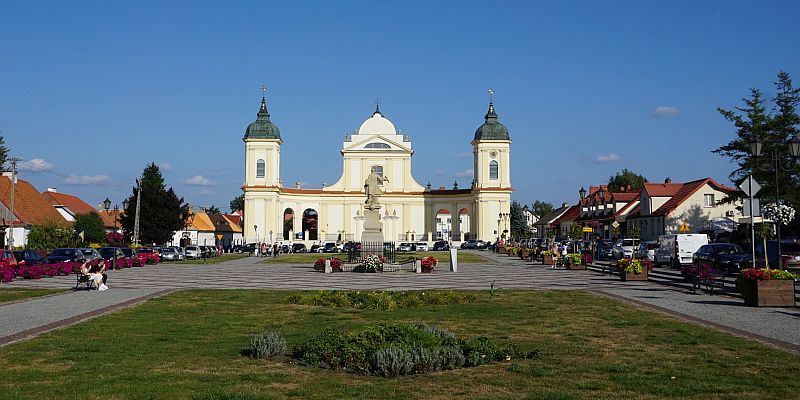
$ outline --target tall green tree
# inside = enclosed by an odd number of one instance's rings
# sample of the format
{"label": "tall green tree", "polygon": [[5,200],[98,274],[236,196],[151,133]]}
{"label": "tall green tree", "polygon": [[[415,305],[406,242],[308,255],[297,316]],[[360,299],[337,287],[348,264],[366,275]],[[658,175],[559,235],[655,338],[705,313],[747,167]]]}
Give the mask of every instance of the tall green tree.
{"label": "tall green tree", "polygon": [[131,195],[128,199],[128,208],[121,218],[121,224],[127,239],[132,240],[135,221],[135,212],[137,204],[137,191],[141,189],[141,199],[139,229],[140,242],[144,244],[154,243],[161,244],[168,242],[173,236],[176,231],[183,229],[188,215],[188,207],[183,198],[176,195],[172,187],[167,189],[163,177],[159,168],[154,162],[145,167],[140,182],[139,188],[133,187]]}
{"label": "tall green tree", "polygon": [[510,208],[510,226],[512,235],[516,237],[520,237],[527,232],[527,226],[522,207],[518,201],[512,201]]}
{"label": "tall green tree", "polygon": [[219,208],[212,204],[209,208],[205,209],[208,214],[221,214],[221,210]]}
{"label": "tall green tree", "polygon": [[[742,99],[744,106],[734,108],[733,110],[718,108],[718,112],[728,121],[732,123],[736,129],[734,138],[724,145],[712,151],[730,160],[737,167],[728,175],[732,181],[739,184],[752,174],[762,187],[759,196],[769,202],[774,202],[776,190],[776,172],[769,166],[773,152],[778,155],[778,161],[782,163],[789,161],[788,150],[785,145],[792,136],[797,134],[800,123],[797,108],[800,103],[800,89],[793,87],[791,79],[788,73],[781,71],[775,84],[776,96],[768,102],[761,90],[751,87],[749,97]],[[800,203],[800,193],[797,188],[800,183],[799,169],[796,167],[790,171],[778,170],[777,177],[781,199],[796,208]],[[755,137],[764,142],[762,157],[757,158],[751,155],[750,143]],[[731,203],[745,196],[743,192],[737,191],[724,200]],[[766,171],[756,167],[757,163],[768,167]]]}
{"label": "tall green tree", "polygon": [[232,212],[234,212],[238,210],[244,211],[244,194],[241,194],[231,200],[229,205],[231,213]]}
{"label": "tall green tree", "polygon": [[626,168],[624,168],[615,175],[610,177],[608,181],[608,192],[620,192],[629,186],[631,190],[642,188],[648,181],[645,177],[634,172]]}
{"label": "tall green tree", "polygon": [[539,218],[540,218],[554,211],[554,207],[553,204],[546,202],[537,200],[532,203],[531,213]]}
{"label": "tall green tree", "polygon": [[5,145],[4,139],[2,135],[0,135],[0,170],[4,171],[5,169],[6,163],[8,159],[8,152],[9,150]]}
{"label": "tall green tree", "polygon": [[86,214],[79,214],[75,215],[74,230],[78,233],[84,232],[84,236],[83,243],[96,243],[100,244],[106,242],[105,226],[101,217],[97,212],[92,211]]}

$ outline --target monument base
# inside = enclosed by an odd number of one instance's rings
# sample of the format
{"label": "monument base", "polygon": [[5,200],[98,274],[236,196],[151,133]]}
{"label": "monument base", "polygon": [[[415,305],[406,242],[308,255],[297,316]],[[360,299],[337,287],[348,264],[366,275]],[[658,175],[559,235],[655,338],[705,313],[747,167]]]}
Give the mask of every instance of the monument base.
{"label": "monument base", "polygon": [[366,209],[364,212],[365,221],[364,219],[363,232],[361,238],[362,245],[369,242],[376,242],[383,243],[384,239],[382,229],[382,224],[380,221],[380,207],[375,207],[372,209]]}

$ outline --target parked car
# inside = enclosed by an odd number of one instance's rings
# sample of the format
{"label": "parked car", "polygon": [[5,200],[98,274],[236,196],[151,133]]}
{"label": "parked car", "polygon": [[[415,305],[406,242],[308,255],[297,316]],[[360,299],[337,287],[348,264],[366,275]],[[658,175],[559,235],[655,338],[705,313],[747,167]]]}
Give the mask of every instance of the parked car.
{"label": "parked car", "polygon": [[446,251],[450,249],[449,242],[442,240],[434,242],[433,251]]}
{"label": "parked car", "polygon": [[12,252],[17,262],[17,264],[32,265],[42,264],[48,261],[37,252],[33,250],[16,250]]}
{"label": "parked car", "polygon": [[[460,247],[462,249],[478,249],[479,245],[478,240],[476,240],[472,239],[462,243]],[[485,243],[483,247],[485,248]]]}
{"label": "parked car", "polygon": [[[784,268],[796,272],[800,272],[800,243],[792,241],[785,241],[781,240],[781,250],[780,265]],[[777,268],[779,264],[778,259],[778,248],[776,240],[769,240],[767,243],[767,259],[770,268]],[[764,245],[762,241],[756,243],[756,260],[760,265],[764,264]]]}
{"label": "parked car", "polygon": [[402,251],[409,252],[413,250],[413,247],[411,243],[407,242],[401,242],[397,247],[396,251]]}
{"label": "parked car", "polygon": [[81,248],[80,250],[84,255],[85,258],[93,261],[102,258],[97,250],[93,248]]}
{"label": "parked car", "polygon": [[122,248],[119,250],[121,250],[125,257],[125,258],[132,259],[136,257],[136,253],[134,249],[128,248]]}
{"label": "parked car", "polygon": [[322,253],[324,248],[324,245],[317,244],[313,244],[309,249],[309,253]]}
{"label": "parked car", "polygon": [[253,253],[258,245],[255,243],[249,243],[244,245],[234,246],[233,251],[239,253]]}
{"label": "parked car", "polygon": [[151,248],[141,248],[137,250],[137,256],[141,261],[143,263],[147,263],[148,261],[152,262],[156,262],[156,263],[160,261],[160,255],[155,249]]}
{"label": "parked car", "polygon": [[191,245],[192,246],[187,246],[185,249],[185,255],[187,259],[198,259],[202,257],[202,250],[199,246]]}
{"label": "parked car", "polygon": [[667,234],[659,237],[658,242],[658,246],[655,250],[655,266],[665,265],[669,265],[675,268],[680,268],[681,265],[687,265],[692,263],[692,256],[700,247],[709,243],[707,234]]}
{"label": "parked car", "polygon": [[655,261],[655,250],[659,244],[655,241],[643,241],[639,245],[634,252],[634,257],[641,259],[646,259],[650,261]]}
{"label": "parked car", "polygon": [[596,244],[596,254],[598,260],[611,260],[613,256],[613,246],[609,243],[602,241],[598,241]]}
{"label": "parked car", "polygon": [[121,248],[115,247],[104,247],[97,250],[99,254],[104,260],[122,259],[127,258],[123,252]]}
{"label": "parked car", "polygon": [[322,250],[323,253],[337,253],[339,252],[339,248],[337,247],[336,243],[332,242],[326,242]]}
{"label": "parked car", "polygon": [[174,246],[170,248],[172,248],[175,250],[178,255],[178,259],[182,261],[183,260],[185,260],[185,253],[183,248],[181,247]]}
{"label": "parked car", "polygon": [[693,255],[692,262],[695,265],[705,262],[710,264],[713,269],[721,272],[734,273],[738,273],[740,269],[747,268],[751,263],[752,255],[738,245],[730,243],[714,243],[701,246]]}
{"label": "parked car", "polygon": [[488,245],[488,242],[481,240],[477,240],[476,245],[477,243],[477,249],[486,249]]}
{"label": "parked car", "polygon": [[279,245],[280,253],[284,254],[288,254],[290,252],[291,248],[288,244]]}
{"label": "parked car", "polygon": [[86,258],[81,250],[74,248],[60,248],[52,250],[48,256],[46,257],[49,263],[62,262],[84,262]]}
{"label": "parked car", "polygon": [[292,253],[305,253],[307,252],[307,248],[305,244],[301,243],[294,243],[292,246]]}
{"label": "parked car", "polygon": [[180,261],[180,257],[179,253],[173,248],[170,247],[162,249],[161,258],[161,259],[167,261]]}
{"label": "parked car", "polygon": [[415,251],[429,251],[429,247],[427,243],[425,242],[416,242],[414,245]]}
{"label": "parked car", "polygon": [[637,239],[619,239],[614,245],[612,249],[612,256],[614,259],[631,258],[633,257],[634,249],[639,246],[641,240]]}
{"label": "parked car", "polygon": [[11,250],[0,249],[0,267],[16,267],[18,264],[17,260]]}

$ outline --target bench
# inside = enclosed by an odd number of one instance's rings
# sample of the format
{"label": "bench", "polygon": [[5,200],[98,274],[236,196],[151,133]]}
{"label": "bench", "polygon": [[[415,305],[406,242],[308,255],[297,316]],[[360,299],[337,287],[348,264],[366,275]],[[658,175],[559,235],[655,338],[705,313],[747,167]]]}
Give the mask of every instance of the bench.
{"label": "bench", "polygon": [[81,284],[85,284],[86,291],[92,290],[95,286],[93,281],[88,274],[83,274],[80,270],[76,270],[76,285],[74,291],[78,290]]}

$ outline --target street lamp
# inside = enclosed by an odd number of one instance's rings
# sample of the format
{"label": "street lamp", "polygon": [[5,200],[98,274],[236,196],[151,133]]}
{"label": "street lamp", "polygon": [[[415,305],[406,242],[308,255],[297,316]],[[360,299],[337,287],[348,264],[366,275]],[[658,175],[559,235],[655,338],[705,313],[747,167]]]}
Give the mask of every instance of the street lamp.
{"label": "street lamp", "polygon": [[[117,229],[117,219],[119,208],[115,203],[113,210],[114,210],[114,214],[113,218],[114,222],[114,234],[115,234],[114,238],[116,239]],[[111,216],[110,211],[111,202],[109,198],[106,198],[103,202],[103,207],[109,217]],[[112,269],[116,269],[117,250],[115,247],[114,251],[114,255],[112,257]],[[123,207],[126,205],[123,203]]]}
{"label": "street lamp", "polygon": [[258,245],[258,240],[257,225],[254,225],[254,229],[255,239],[256,245]]}
{"label": "street lamp", "polygon": [[580,198],[581,200],[585,199],[586,193],[586,192],[585,188],[582,187],[579,191]]}
{"label": "street lamp", "polygon": [[[771,148],[769,155],[771,159],[759,159],[763,152],[764,142],[754,135],[750,143],[750,151],[754,158],[754,167],[765,172],[775,172],[775,203],[776,207],[780,207],[779,188],[779,172],[791,172],[796,165],[797,157],[800,156],[800,139],[795,135],[785,144],[791,157],[785,160],[785,155],[780,148],[782,143],[778,141],[770,142]],[[782,268],[781,257],[782,253],[781,249],[780,222],[775,220],[777,241],[778,261]],[[765,248],[765,260],[767,253]]]}

